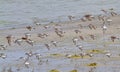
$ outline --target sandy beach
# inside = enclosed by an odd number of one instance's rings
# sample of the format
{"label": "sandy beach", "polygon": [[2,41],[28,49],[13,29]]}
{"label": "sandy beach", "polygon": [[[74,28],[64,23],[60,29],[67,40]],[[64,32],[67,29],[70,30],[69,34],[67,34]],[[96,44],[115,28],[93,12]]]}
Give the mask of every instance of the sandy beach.
{"label": "sandy beach", "polygon": [[[103,30],[102,25],[103,27],[103,21],[100,21],[96,18],[91,21],[89,21],[83,22],[79,20],[75,21],[69,21],[58,23],[51,23],[44,25],[34,25],[30,26],[32,27],[31,31],[26,28],[26,27],[17,28],[13,28],[0,30],[0,45],[7,46],[5,49],[2,49],[2,46],[0,48],[1,48],[0,53],[6,54],[6,58],[2,57],[4,55],[1,55],[0,60],[0,72],[119,72],[120,68],[120,42],[119,37],[120,39],[120,19],[119,21],[120,17],[119,15],[115,16],[110,16],[111,22],[106,24],[107,28],[104,33],[103,35]],[[19,43],[15,43],[16,40],[25,37],[25,34],[29,34],[28,41],[25,39],[22,40],[19,46]],[[11,35],[11,45],[8,44],[6,37],[8,36]],[[94,28],[90,29],[89,24],[95,25],[95,30]],[[59,31],[60,31],[62,36],[59,36],[55,30],[56,28],[58,32]],[[26,59],[28,56],[30,58],[26,61],[30,63],[27,66],[27,62],[25,65]],[[36,55],[40,53],[40,57],[41,58],[37,59]],[[111,37],[115,37],[114,43],[111,39]],[[76,42],[72,40],[77,39]],[[30,53],[34,55],[29,56]],[[81,46],[81,50],[79,47],[76,46]],[[33,46],[32,43],[31,43],[33,40]],[[59,71],[55,71],[55,69],[57,70]],[[80,38],[83,37],[84,39]]]}

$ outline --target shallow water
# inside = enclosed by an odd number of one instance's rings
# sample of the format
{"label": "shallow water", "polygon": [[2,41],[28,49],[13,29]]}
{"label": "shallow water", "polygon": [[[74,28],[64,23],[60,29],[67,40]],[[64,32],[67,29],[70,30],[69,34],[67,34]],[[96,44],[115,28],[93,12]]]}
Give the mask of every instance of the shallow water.
{"label": "shallow water", "polygon": [[11,27],[9,26],[13,27],[16,26],[25,25],[25,24],[27,25],[32,24],[32,20],[34,17],[38,17],[42,23],[47,23],[51,21],[57,22],[60,21],[64,21],[68,20],[67,16],[70,15],[76,16],[78,18],[84,14],[88,13],[97,14],[103,13],[99,11],[102,9],[104,9],[115,8],[116,12],[120,12],[119,6],[120,2],[119,0],[50,0],[52,1],[48,0],[0,0],[0,28],[7,27]]}

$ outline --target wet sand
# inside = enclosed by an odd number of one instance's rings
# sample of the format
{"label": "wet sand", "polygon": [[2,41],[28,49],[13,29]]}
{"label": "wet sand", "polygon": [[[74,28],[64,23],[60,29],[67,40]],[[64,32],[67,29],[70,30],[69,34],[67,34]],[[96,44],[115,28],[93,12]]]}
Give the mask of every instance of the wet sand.
{"label": "wet sand", "polygon": [[[113,20],[112,21],[109,26],[108,23],[106,26],[108,27],[104,35],[103,34],[102,28],[103,22],[97,19],[90,21],[83,22],[78,20],[79,21],[73,21],[58,23],[54,23],[46,24],[50,27],[46,29],[43,27],[46,25],[38,25],[40,26],[33,25],[32,28],[33,28],[30,32],[26,27],[18,28],[14,28],[2,30],[0,32],[0,43],[1,45],[5,45],[7,46],[6,50],[0,50],[0,53],[5,53],[7,56],[8,57],[4,59],[0,58],[0,70],[1,72],[3,68],[9,69],[11,67],[13,72],[30,72],[34,69],[34,72],[48,72],[53,69],[56,69],[60,71],[61,72],[68,72],[75,69],[79,71],[77,72],[89,72],[89,71],[93,66],[88,66],[88,64],[96,62],[97,64],[95,67],[94,71],[99,72],[119,72],[120,64],[120,58],[119,54],[120,48],[119,50],[120,44],[120,40],[118,39],[116,39],[113,43],[110,37],[113,36],[120,38],[120,20],[120,16],[109,17]],[[26,68],[24,64],[23,66],[24,60],[17,60],[21,57],[25,57],[26,56],[25,53],[31,51],[34,53],[39,53],[42,55],[40,59],[40,63],[37,62],[39,62],[34,56],[29,59],[30,64],[29,67],[31,68]],[[30,39],[34,41],[35,41],[33,45],[34,46],[32,46],[24,41],[19,45],[16,43],[14,43],[15,40],[25,36],[25,32],[26,33],[32,34],[31,35]],[[83,52],[88,53],[92,50],[98,50],[98,52],[96,52],[92,51],[93,57],[86,56],[82,58],[80,55],[77,59],[76,57],[67,58],[65,54],[78,55]],[[65,32],[63,37],[59,37],[55,32],[54,28],[59,28]],[[13,45],[9,46],[5,37],[9,35],[12,35],[12,44]],[[48,34],[48,36],[44,38],[37,37],[39,33],[44,33]],[[87,26],[90,24],[92,24],[96,27],[98,27],[95,29],[91,29]],[[110,51],[111,55],[112,54],[110,58],[105,55],[106,51]],[[72,40],[74,38],[78,38],[77,44],[75,45],[74,44]],[[84,46],[83,47],[83,51],[82,51],[75,46],[78,45]],[[57,47],[54,46],[51,42],[52,41],[57,41]],[[49,43],[50,45],[50,50],[47,49],[44,44],[48,44]],[[91,34],[95,36],[95,37],[94,41],[90,36]],[[75,31],[76,30],[80,30],[80,33],[76,34]],[[85,40],[81,40],[79,36],[83,36]],[[80,25],[84,26],[81,29]],[[56,26],[56,24],[60,25],[61,26]],[[17,70],[17,69],[21,69],[18,71]]]}

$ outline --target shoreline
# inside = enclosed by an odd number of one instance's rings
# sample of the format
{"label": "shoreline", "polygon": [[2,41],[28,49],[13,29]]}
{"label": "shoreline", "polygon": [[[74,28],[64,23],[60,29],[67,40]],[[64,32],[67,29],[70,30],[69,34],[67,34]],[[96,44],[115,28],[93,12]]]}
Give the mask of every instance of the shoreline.
{"label": "shoreline", "polygon": [[[45,28],[46,25],[42,25],[36,26],[37,25],[32,25],[32,29],[31,31],[26,28],[27,27],[23,27],[12,29],[8,29],[0,30],[0,44],[3,45],[7,45],[7,46],[6,50],[0,50],[1,53],[5,53],[7,56],[6,61],[7,63],[6,64],[2,61],[4,60],[0,60],[0,64],[2,64],[5,66],[0,66],[2,68],[6,67],[7,68],[12,67],[12,70],[15,71],[19,68],[25,72],[28,71],[30,71],[30,67],[31,68],[35,68],[35,70],[43,70],[43,72],[48,72],[53,69],[57,69],[63,71],[61,72],[70,71],[72,67],[72,69],[76,69],[81,72],[81,68],[85,69],[82,71],[85,72],[89,71],[90,67],[91,66],[86,66],[90,63],[94,62],[98,64],[98,65],[94,67],[98,68],[95,70],[99,71],[102,67],[107,66],[109,66],[108,69],[111,69],[113,64],[111,63],[115,63],[114,65],[114,66],[117,65],[116,62],[118,62],[120,59],[119,53],[120,49],[119,50],[120,44],[119,46],[120,40],[116,39],[113,43],[112,40],[110,38],[111,36],[115,36],[119,38],[120,38],[120,29],[118,29],[120,21],[120,16],[114,16],[109,18],[113,20],[112,21],[110,25],[107,25],[108,28],[107,28],[105,36],[103,34],[102,29],[101,25],[102,27],[103,22],[96,19],[91,21],[81,22],[80,20],[72,22],[65,22],[59,23],[56,25],[57,23],[47,24],[48,28]],[[37,60],[34,56],[29,58],[31,59],[29,60],[30,64],[29,68],[26,68],[24,64],[24,60],[17,60],[19,61],[15,60],[25,56],[26,58],[26,52],[28,52],[31,51],[34,53],[40,53],[42,57],[39,59],[42,60],[41,65],[38,65],[38,61]],[[34,41],[33,47],[28,43],[25,41],[22,42],[20,46],[16,43],[14,43],[15,40],[25,36],[25,33],[27,33],[31,34],[30,39]],[[5,37],[9,35],[12,35],[12,44],[13,45],[9,46]],[[58,28],[58,30],[63,31],[63,37],[59,37],[55,32],[55,28]],[[89,53],[93,52],[93,57],[86,56],[82,58],[80,55],[80,53],[85,53]],[[104,51],[110,51],[108,52],[112,53],[111,57],[107,57],[107,56],[103,54],[107,53]],[[44,33],[49,35],[42,38],[38,37],[38,34],[44,34]],[[87,26],[90,24],[95,25],[96,29],[91,29]],[[77,45],[81,45],[83,46],[83,50],[82,51],[75,46]],[[77,44],[75,45],[72,40],[75,38],[79,39],[78,40]],[[51,41],[55,41],[58,42],[56,48],[51,42]],[[50,50],[46,48],[47,47],[43,44],[50,44]],[[65,56],[68,54],[74,55],[73,56],[73,57],[69,58]],[[90,34],[95,36],[95,39],[91,38]],[[82,40],[81,41],[80,36],[84,36],[84,40]],[[75,30],[80,30],[79,34],[75,32]],[[80,25],[84,26],[81,29]],[[103,71],[106,70],[104,67]],[[44,68],[42,67],[48,67],[46,68],[42,69]],[[48,63],[45,62],[48,60]],[[7,59],[8,60],[10,61],[7,62]],[[76,64],[78,65],[76,68]],[[78,56],[79,57],[74,57],[76,56]],[[112,72],[112,71],[113,70],[109,71]],[[105,42],[104,40],[105,38]],[[104,45],[105,43],[105,47]]]}

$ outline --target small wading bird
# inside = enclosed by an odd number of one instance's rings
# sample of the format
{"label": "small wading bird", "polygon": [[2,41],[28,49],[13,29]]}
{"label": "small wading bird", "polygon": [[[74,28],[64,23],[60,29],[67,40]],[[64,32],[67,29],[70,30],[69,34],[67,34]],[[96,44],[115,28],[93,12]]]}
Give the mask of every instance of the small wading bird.
{"label": "small wading bird", "polygon": [[91,53],[87,53],[83,52],[79,54],[81,55],[80,56],[83,58],[85,56],[93,57],[93,54]]}
{"label": "small wading bird", "polygon": [[25,27],[30,31],[32,30],[32,27],[30,26]]}
{"label": "small wading bird", "polygon": [[29,39],[25,41],[32,46],[33,46],[34,42],[33,40]]}
{"label": "small wading bird", "polygon": [[80,49],[82,51],[83,50],[83,46],[79,45],[76,45],[76,47]]}
{"label": "small wading bird", "polygon": [[112,8],[109,9],[110,11],[111,16],[113,16],[117,15],[117,13],[113,11],[115,10]]}
{"label": "small wading bird", "polygon": [[104,24],[102,28],[103,30],[103,34],[105,34],[106,29],[107,31],[107,26]]}
{"label": "small wading bird", "polygon": [[11,34],[10,36],[9,34],[6,38],[9,45],[10,46],[11,46],[12,38]]}
{"label": "small wading bird", "polygon": [[65,57],[70,58],[73,56],[70,54],[66,54]]}
{"label": "small wading bird", "polygon": [[25,41],[28,39],[25,37],[20,38]]}
{"label": "small wading bird", "polygon": [[73,18],[74,18],[76,17],[69,15],[68,17],[71,22]]}
{"label": "small wading bird", "polygon": [[111,12],[112,17],[113,16],[117,15],[117,13],[113,12]]}
{"label": "small wading bird", "polygon": [[27,61],[25,61],[24,64],[26,68],[29,68],[30,63]]}
{"label": "small wading bird", "polygon": [[45,44],[46,47],[49,51],[50,49],[50,44]]}
{"label": "small wading bird", "polygon": [[101,11],[106,14],[109,12],[103,9]]}
{"label": "small wading bird", "polygon": [[90,34],[90,36],[89,34],[90,38],[93,38],[91,39],[95,40],[95,35]]}
{"label": "small wading bird", "polygon": [[79,54],[81,57],[82,59],[86,54],[87,53],[83,52]]}
{"label": "small wading bird", "polygon": [[120,39],[115,36],[111,36],[112,43],[113,41],[114,43],[115,39],[119,39],[118,40]]}
{"label": "small wading bird", "polygon": [[38,22],[34,23],[37,25],[41,25],[42,24]]}
{"label": "small wading bird", "polygon": [[61,34],[61,31],[57,31],[56,29],[55,33],[60,37],[63,37],[64,36],[62,32]]}
{"label": "small wading bird", "polygon": [[20,44],[24,41],[21,39],[16,39],[15,42],[16,43],[19,45],[22,45]]}
{"label": "small wading bird", "polygon": [[4,59],[8,56],[3,53],[0,53],[0,57]]}
{"label": "small wading bird", "polygon": [[88,20],[84,17],[80,19],[82,20],[80,21],[86,22]]}
{"label": "small wading bird", "polygon": [[[20,58],[15,61],[17,61],[22,60],[20,59],[27,61],[29,60],[29,56],[27,54],[27,57],[18,57]],[[26,55],[26,54],[25,53],[25,55]]]}
{"label": "small wading bird", "polygon": [[105,53],[104,52],[105,56],[109,57],[110,58],[112,54],[111,54],[109,50],[106,50],[104,51]]}
{"label": "small wading bird", "polygon": [[93,55],[94,54],[90,53],[85,54],[89,56],[89,57],[93,57]]}
{"label": "small wading bird", "polygon": [[31,38],[31,34],[27,33],[25,33],[25,36],[28,40],[29,38],[30,36]]}
{"label": "small wading bird", "polygon": [[45,33],[41,34],[42,33],[38,34],[38,37],[43,38],[48,37],[46,36],[50,36],[49,35]]}
{"label": "small wading bird", "polygon": [[113,55],[109,52],[105,54],[106,56],[110,58],[111,55]]}
{"label": "small wading bird", "polygon": [[6,50],[7,46],[5,45],[0,45],[0,50]]}
{"label": "small wading bird", "polygon": [[82,32],[79,30],[74,30],[74,32],[77,34]]}
{"label": "small wading bird", "polygon": [[24,54],[28,56],[28,57],[32,57],[34,55],[32,51],[28,52]]}
{"label": "small wading bird", "polygon": [[106,21],[107,21],[108,25],[110,25],[112,21],[113,20],[108,18]]}
{"label": "small wading bird", "polygon": [[56,47],[57,47],[57,43],[59,43],[55,41],[51,41],[52,44]]}
{"label": "small wading bird", "polygon": [[90,21],[95,18],[93,17],[95,16],[90,15],[91,14],[87,14],[83,16],[89,21]]}
{"label": "small wading bird", "polygon": [[94,25],[90,24],[88,26],[90,29],[94,29],[95,31],[96,27]]}
{"label": "small wading bird", "polygon": [[83,40],[84,40],[83,36],[79,36],[80,39]]}
{"label": "small wading bird", "polygon": [[[39,53],[34,53],[32,51],[29,51],[29,52],[25,53],[25,55],[27,55],[27,58],[25,59],[24,60],[28,61],[29,60],[29,57],[35,56],[37,60],[40,60],[41,57],[43,56],[40,54]],[[23,57],[22,58],[23,58]],[[28,58],[28,59],[27,59]]]}
{"label": "small wading bird", "polygon": [[39,59],[43,56],[41,54],[37,53],[33,54],[35,55],[37,60],[41,60]]}
{"label": "small wading bird", "polygon": [[36,17],[34,17],[33,20],[33,24],[38,25],[42,25],[40,23],[40,19]]}
{"label": "small wading bird", "polygon": [[51,27],[49,25],[45,25],[44,28],[47,29]]}
{"label": "small wading bird", "polygon": [[105,16],[102,15],[98,15],[98,20],[101,21],[105,21]]}
{"label": "small wading bird", "polygon": [[72,40],[75,46],[77,44],[78,40],[77,38],[73,38]]}

